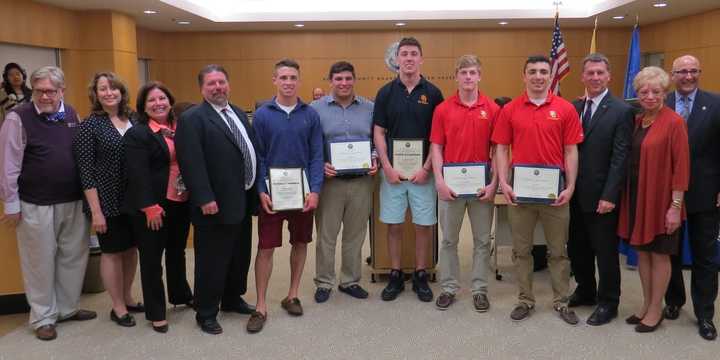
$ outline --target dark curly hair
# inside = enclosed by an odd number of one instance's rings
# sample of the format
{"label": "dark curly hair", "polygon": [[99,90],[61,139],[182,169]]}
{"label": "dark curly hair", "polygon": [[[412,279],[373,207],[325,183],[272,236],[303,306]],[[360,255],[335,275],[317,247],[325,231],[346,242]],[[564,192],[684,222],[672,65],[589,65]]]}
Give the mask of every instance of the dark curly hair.
{"label": "dark curly hair", "polygon": [[126,86],[120,78],[114,72],[99,72],[94,75],[88,86],[88,94],[91,105],[91,113],[98,115],[108,115],[101,105],[97,96],[97,85],[101,77],[105,77],[109,82],[111,89],[116,89],[121,91],[121,99],[118,108],[118,116],[129,118],[133,115],[132,110],[129,106],[129,94]]}
{"label": "dark curly hair", "polygon": [[9,74],[10,70],[15,69],[19,70],[22,75],[23,84],[22,85],[22,91],[25,97],[25,101],[29,101],[32,94],[32,90],[26,85],[27,77],[27,73],[19,64],[12,62],[5,65],[4,70],[2,74],[2,87],[8,95],[16,93],[9,81]]}

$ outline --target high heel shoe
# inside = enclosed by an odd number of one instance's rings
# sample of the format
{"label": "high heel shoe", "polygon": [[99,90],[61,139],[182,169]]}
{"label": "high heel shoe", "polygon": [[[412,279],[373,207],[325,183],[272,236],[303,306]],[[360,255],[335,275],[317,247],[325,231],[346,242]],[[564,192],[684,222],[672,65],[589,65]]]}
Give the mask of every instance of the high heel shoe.
{"label": "high heel shoe", "polygon": [[166,323],[162,325],[156,325],[153,323],[151,323],[153,330],[159,333],[167,333],[169,329],[169,325],[170,324]]}
{"label": "high heel shoe", "polygon": [[636,325],[635,330],[636,332],[641,333],[646,333],[653,332],[659,327],[662,322],[664,318],[661,316],[659,321],[654,325],[652,326],[646,325],[641,322],[640,323]]}
{"label": "high heel shoe", "polygon": [[628,324],[633,325],[637,325],[641,323],[642,318],[639,317],[634,314],[624,320]]}

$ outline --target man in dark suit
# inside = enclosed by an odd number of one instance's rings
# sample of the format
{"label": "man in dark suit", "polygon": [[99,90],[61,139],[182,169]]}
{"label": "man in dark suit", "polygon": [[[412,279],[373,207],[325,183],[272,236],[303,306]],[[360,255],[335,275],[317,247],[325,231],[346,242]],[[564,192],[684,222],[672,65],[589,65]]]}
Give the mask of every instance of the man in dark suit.
{"label": "man in dark suit", "polygon": [[[691,156],[691,172],[689,189],[685,194],[685,199],[687,214],[687,227],[692,258],[691,295],[701,337],[708,340],[716,340],[717,332],[712,320],[714,315],[714,303],[718,293],[718,267],[715,261],[717,250],[718,225],[720,221],[718,210],[720,203],[720,97],[702,90],[698,88],[701,71],[699,59],[686,55],[673,60],[672,77],[676,90],[667,96],[666,105],[673,109],[687,121]],[[664,318],[671,319],[678,319],[680,308],[685,304],[685,289],[682,274],[682,254],[672,257],[672,275],[665,299]]]}
{"label": "man in dark suit", "polygon": [[[579,146],[579,168],[575,194],[571,201],[571,215],[569,231],[568,253],[577,286],[569,301],[569,307],[599,304],[587,320],[587,324],[596,326],[606,324],[616,317],[620,294],[620,271],[618,257],[618,238],[616,234],[618,219],[617,205],[624,182],[626,170],[626,160],[630,151],[633,117],[632,108],[622,100],[611,95],[607,87],[610,80],[610,66],[607,57],[598,53],[593,53],[584,58],[581,79],[585,86],[586,94],[584,99],[576,100],[574,104],[582,122],[585,139]],[[598,267],[598,283],[595,277],[595,259]]]}
{"label": "man in dark suit", "polygon": [[183,181],[190,193],[191,211],[191,220],[194,226],[195,267],[195,290],[196,320],[203,331],[214,335],[223,331],[216,319],[219,305],[222,301],[222,310],[249,314],[255,310],[240,297],[246,292],[247,278],[251,256],[252,217],[258,205],[257,192],[253,185],[257,172],[256,142],[254,133],[242,109],[228,103],[230,88],[227,72],[219,65],[208,65],[199,72],[198,79],[204,102],[184,112],[178,124],[176,136],[177,155]]}

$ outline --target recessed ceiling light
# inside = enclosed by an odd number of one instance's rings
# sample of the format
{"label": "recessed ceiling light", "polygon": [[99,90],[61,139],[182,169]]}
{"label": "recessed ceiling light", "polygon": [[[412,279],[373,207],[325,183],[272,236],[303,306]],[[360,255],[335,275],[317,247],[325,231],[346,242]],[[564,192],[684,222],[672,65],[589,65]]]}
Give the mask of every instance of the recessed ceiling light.
{"label": "recessed ceiling light", "polygon": [[654,3],[653,6],[657,8],[667,7],[667,3],[663,2],[657,2],[659,3]]}
{"label": "recessed ceiling light", "polygon": [[144,10],[143,13],[146,14],[156,14],[159,12],[155,10]]}
{"label": "recessed ceiling light", "polygon": [[305,25],[301,23],[297,23],[299,24],[294,24],[295,27],[300,28],[304,27]]}
{"label": "recessed ceiling light", "polygon": [[497,24],[502,25],[507,25],[510,24],[506,21],[501,21]]}
{"label": "recessed ceiling light", "polygon": [[623,15],[619,15],[611,17],[616,20],[621,20],[625,18],[625,16]]}
{"label": "recessed ceiling light", "polygon": [[402,26],[406,26],[406,23],[404,22],[399,22],[395,23],[395,26],[402,27]]}
{"label": "recessed ceiling light", "polygon": [[189,21],[183,20],[179,20],[175,22],[179,25],[189,25],[192,23]]}

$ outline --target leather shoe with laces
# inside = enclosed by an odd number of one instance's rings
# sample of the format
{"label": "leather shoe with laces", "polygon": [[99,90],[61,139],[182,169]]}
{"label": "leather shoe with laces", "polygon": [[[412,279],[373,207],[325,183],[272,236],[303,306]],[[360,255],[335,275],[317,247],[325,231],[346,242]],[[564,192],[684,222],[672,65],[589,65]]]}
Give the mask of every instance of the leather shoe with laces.
{"label": "leather shoe with laces", "polygon": [[238,296],[232,302],[223,300],[222,307],[221,305],[221,310],[225,312],[235,312],[241,314],[252,314],[255,310],[255,306],[248,304],[243,298]]}
{"label": "leather shoe with laces", "polygon": [[606,305],[599,305],[593,312],[586,321],[588,325],[594,326],[598,326],[606,324],[610,322],[613,318],[617,317],[617,308]]}
{"label": "leather shoe with laces", "polygon": [[428,273],[424,270],[418,270],[413,273],[412,282],[412,290],[416,293],[419,300],[424,302],[428,302],[432,301],[433,297],[433,293],[428,284]]}
{"label": "leather shoe with laces", "polygon": [[400,293],[404,290],[404,273],[400,270],[394,269],[390,272],[388,284],[383,290],[381,294],[382,300],[386,301],[390,301],[395,300]]}
{"label": "leather shoe with laces", "polygon": [[442,310],[446,310],[454,303],[455,299],[455,295],[451,293],[447,292],[441,292],[437,299],[436,300],[435,304],[437,309]]}
{"label": "leather shoe with laces", "polygon": [[680,313],[680,307],[676,305],[666,305],[663,311],[663,317],[669,320],[674,320],[678,318]]}
{"label": "leather shoe with laces", "polygon": [[316,303],[322,303],[326,302],[329,298],[332,290],[328,288],[318,287],[315,292],[314,297]]}
{"label": "leather shoe with laces", "polygon": [[60,320],[58,320],[58,323],[69,321],[84,321],[94,319],[97,317],[97,313],[93,311],[88,310],[78,309],[73,315]]}
{"label": "leather shoe with laces", "polygon": [[573,308],[571,307],[588,306],[593,306],[597,304],[596,297],[591,297],[583,296],[576,291],[569,297],[567,306]]}
{"label": "leather shoe with laces", "polygon": [[711,341],[717,339],[717,331],[712,321],[708,319],[698,319],[698,325],[699,335],[704,339]]}
{"label": "leather shoe with laces", "polygon": [[368,292],[360,286],[356,284],[351,284],[353,285],[345,286],[338,286],[339,291],[347,294],[355,298],[361,299],[365,299],[368,298]]}
{"label": "leather shoe with laces", "polygon": [[199,320],[197,322],[203,332],[214,335],[220,334],[224,331],[220,325],[216,319],[212,318],[211,319]]}

